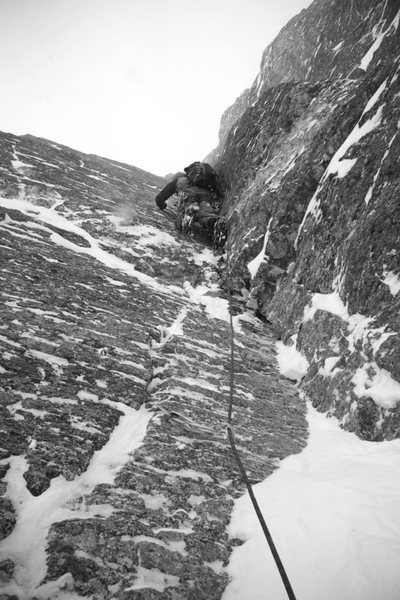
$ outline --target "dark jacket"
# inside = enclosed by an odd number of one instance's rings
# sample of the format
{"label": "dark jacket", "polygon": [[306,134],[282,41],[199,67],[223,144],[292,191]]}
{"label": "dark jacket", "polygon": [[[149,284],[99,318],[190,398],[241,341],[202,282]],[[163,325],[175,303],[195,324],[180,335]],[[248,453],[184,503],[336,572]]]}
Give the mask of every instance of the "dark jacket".
{"label": "dark jacket", "polygon": [[155,198],[156,203],[161,210],[164,210],[166,207],[166,200],[177,192],[177,184],[179,177],[176,177],[163,188],[158,194]]}

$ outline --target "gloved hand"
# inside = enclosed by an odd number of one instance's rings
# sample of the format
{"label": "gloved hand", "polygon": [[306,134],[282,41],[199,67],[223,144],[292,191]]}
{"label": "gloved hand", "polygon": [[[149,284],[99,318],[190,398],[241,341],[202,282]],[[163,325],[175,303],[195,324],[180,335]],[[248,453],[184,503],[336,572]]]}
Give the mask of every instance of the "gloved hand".
{"label": "gloved hand", "polygon": [[164,210],[166,207],[166,202],[163,200],[156,197],[156,202],[158,207],[162,210]]}

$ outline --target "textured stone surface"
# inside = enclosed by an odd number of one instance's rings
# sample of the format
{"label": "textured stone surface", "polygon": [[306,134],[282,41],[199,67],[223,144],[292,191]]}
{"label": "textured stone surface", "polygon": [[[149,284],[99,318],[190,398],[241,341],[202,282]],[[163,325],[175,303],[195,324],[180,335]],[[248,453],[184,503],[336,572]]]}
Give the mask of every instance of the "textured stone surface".
{"label": "textured stone surface", "polygon": [[[374,402],[367,391],[380,376],[389,377],[400,383],[399,359],[399,294],[389,284],[390,278],[398,278],[400,267],[398,249],[400,225],[399,202],[400,43],[399,8],[396,2],[343,2],[336,0],[315,2],[287,25],[264,52],[260,73],[248,96],[248,107],[230,131],[220,152],[219,165],[227,192],[224,210],[228,218],[231,254],[230,274],[236,290],[247,290],[251,303],[277,327],[286,342],[294,335],[312,364],[303,384],[315,406],[337,415],[345,426],[368,439],[398,438],[400,431],[400,405],[383,407]],[[341,316],[328,312],[321,321],[317,315],[305,324],[303,315],[317,294],[336,294],[343,307]],[[269,234],[264,260],[253,280],[246,266],[262,249],[269,223]],[[362,396],[355,394],[353,378],[362,368],[367,374]],[[324,371],[325,360],[337,354],[340,365],[333,376]]]}
{"label": "textured stone surface", "polygon": [[[183,238],[174,229],[170,211],[160,213],[153,198],[163,181],[138,169],[79,153],[44,140],[2,134],[0,199],[2,323],[0,333],[1,397],[1,506],[0,580],[3,598],[45,598],[89,596],[96,599],[220,599],[228,579],[225,569],[233,546],[240,542],[229,538],[226,530],[234,500],[244,491],[226,436],[230,341],[226,296],[218,284],[223,265],[200,240]],[[307,436],[303,405],[294,388],[277,373],[273,330],[245,309],[239,296],[234,298],[236,345],[235,352],[236,390],[233,417],[238,445],[252,482],[260,481],[273,471],[279,459],[302,449]],[[108,450],[126,418],[135,419],[135,414],[151,416],[142,445],[127,458],[111,482],[102,479],[96,459],[109,460]],[[21,547],[9,546],[18,527],[27,530]],[[28,524],[20,521],[29,506]],[[57,486],[66,492],[58,498]]]}
{"label": "textured stone surface", "polygon": [[312,4],[290,20],[273,41],[263,52],[259,73],[251,88],[245,91],[238,97],[233,105],[227,108],[222,117],[219,135],[219,145],[213,154],[219,158],[230,130],[247,108],[253,105],[268,88],[275,87],[286,82],[320,82],[326,79],[357,78],[363,76],[364,72],[359,65],[381,32],[385,31],[395,17],[398,9],[397,0],[353,0],[350,4],[343,0],[315,0]]}

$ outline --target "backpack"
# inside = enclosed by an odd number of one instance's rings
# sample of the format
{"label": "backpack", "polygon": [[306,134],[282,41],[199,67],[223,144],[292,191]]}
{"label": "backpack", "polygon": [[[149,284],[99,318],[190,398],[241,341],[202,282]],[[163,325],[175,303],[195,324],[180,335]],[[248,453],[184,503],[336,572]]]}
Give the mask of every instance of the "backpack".
{"label": "backpack", "polygon": [[184,169],[185,172],[189,180],[191,185],[203,188],[212,191],[218,191],[218,177],[215,171],[208,163],[195,162],[190,165]]}

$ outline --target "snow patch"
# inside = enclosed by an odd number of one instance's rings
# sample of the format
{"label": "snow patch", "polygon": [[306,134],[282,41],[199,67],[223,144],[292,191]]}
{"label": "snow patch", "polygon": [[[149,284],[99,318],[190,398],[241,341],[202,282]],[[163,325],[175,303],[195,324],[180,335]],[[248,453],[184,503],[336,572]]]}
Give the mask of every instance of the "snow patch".
{"label": "snow patch", "polygon": [[183,469],[179,470],[168,470],[167,472],[169,476],[174,478],[179,477],[187,479],[202,480],[206,482],[213,482],[212,478],[208,474],[196,471],[192,469]]}
{"label": "snow patch", "polygon": [[216,262],[216,258],[213,253],[211,249],[207,248],[205,248],[198,252],[193,252],[193,256],[194,262],[196,265],[201,266],[205,263],[210,264],[215,264]]}
{"label": "snow patch", "polygon": [[68,366],[70,364],[68,360],[60,357],[37,350],[29,349],[26,353],[26,355],[46,362],[51,365],[54,371],[57,375],[61,375],[63,371],[62,367]]}
{"label": "snow patch", "polygon": [[207,314],[212,318],[216,318],[223,321],[230,322],[229,304],[228,300],[218,297],[220,296],[208,295],[211,293],[220,291],[217,285],[215,289],[204,285],[200,285],[194,288],[188,281],[185,281],[183,288],[189,297],[190,301],[197,304],[202,304],[205,308]]}
{"label": "snow patch", "polygon": [[340,160],[337,166],[337,176],[339,179],[343,178],[350,172],[357,160],[358,159],[343,159],[341,160]]}
{"label": "snow patch", "polygon": [[400,401],[400,383],[395,380],[387,370],[379,368],[375,363],[365,363],[362,367],[357,370],[351,381],[355,386],[353,390],[358,397],[367,397],[372,398],[375,403],[385,409],[394,408]]}
{"label": "snow patch", "polygon": [[155,568],[149,569],[139,566],[137,568],[135,581],[130,587],[124,588],[124,592],[135,590],[148,589],[154,589],[160,592],[164,592],[168,587],[175,587],[179,585],[179,577],[167,574]]}
{"label": "snow patch", "polygon": [[368,111],[369,112],[379,99],[382,93],[383,93],[387,86],[387,79],[384,80],[384,81],[370,99],[365,107],[363,113],[361,114],[365,115]]}
{"label": "snow patch", "polygon": [[345,141],[332,158],[324,175],[321,181],[325,181],[329,174],[337,174],[339,178],[344,177],[351,169],[354,165],[357,159],[342,159],[350,147],[360,141],[364,137],[378,127],[381,121],[382,116],[383,106],[380,106],[375,114],[361,126],[360,126],[358,122],[352,131]]}
{"label": "snow patch", "polygon": [[51,525],[62,520],[74,518],[90,518],[98,514],[108,516],[113,512],[113,508],[107,505],[99,505],[87,506],[81,503],[82,497],[90,493],[96,485],[103,483],[112,483],[117,473],[129,459],[130,454],[141,444],[152,413],[143,408],[136,410],[121,403],[105,400],[104,403],[118,409],[122,414],[119,423],[112,433],[109,440],[100,450],[95,452],[86,471],[71,481],[67,481],[60,475],[52,480],[49,488],[39,496],[33,496],[28,490],[23,476],[29,466],[24,456],[14,456],[9,459],[10,467],[4,479],[7,483],[7,495],[12,501],[17,513],[17,523],[11,534],[0,542],[0,561],[10,557],[15,563],[14,582],[2,588],[3,593],[13,593],[22,598],[41,597],[37,589],[46,574],[46,538]]}
{"label": "snow patch", "polygon": [[182,382],[189,386],[199,387],[218,393],[220,389],[216,386],[210,383],[206,379],[196,378],[190,377],[189,376],[185,377],[177,378],[177,380]]}
{"label": "snow patch", "polygon": [[344,41],[342,41],[333,48],[332,47],[332,52],[335,54],[340,50],[344,43]]}
{"label": "snow patch", "polygon": [[[287,572],[297,598],[312,600],[334,600],[375,599],[397,600],[400,587],[400,550],[398,533],[400,529],[400,440],[385,442],[367,442],[341,429],[336,419],[328,419],[308,405],[309,437],[307,447],[300,453],[284,459],[277,470],[263,482],[255,485],[253,489]],[[228,568],[231,579],[222,600],[263,600],[267,597],[276,600],[287,600],[287,595],[247,494],[235,502],[229,532],[232,537],[240,537],[247,541],[233,551]]]}
{"label": "snow patch", "polygon": [[206,312],[213,318],[230,322],[229,304],[228,300],[222,298],[209,296],[205,295],[206,296],[201,297],[200,301],[205,307]]}
{"label": "snow patch", "polygon": [[142,283],[158,291],[170,294],[174,292],[180,295],[182,291],[176,286],[166,286],[159,283],[154,278],[139,271],[130,263],[104,250],[100,246],[100,242],[94,238],[87,231],[75,224],[69,221],[57,212],[34,204],[25,200],[2,198],[0,196],[0,206],[14,210],[18,210],[24,214],[32,216],[41,221],[66,231],[72,232],[88,242],[89,246],[81,246],[68,240],[60,235],[45,227],[39,226],[35,223],[24,223],[25,226],[30,226],[39,228],[48,232],[52,242],[78,254],[85,254],[97,260],[109,268],[122,271],[129,276],[137,279]]}
{"label": "snow patch", "polygon": [[350,352],[354,352],[357,341],[362,341],[363,348],[366,344],[370,345],[375,355],[383,343],[390,337],[397,334],[390,331],[385,331],[387,326],[375,327],[370,326],[374,321],[375,317],[367,317],[358,313],[349,315],[348,310],[337,292],[329,294],[314,294],[309,304],[305,307],[303,317],[303,322],[313,319],[317,310],[325,311],[337,316],[347,323],[348,331],[349,332],[345,339],[347,340]]}
{"label": "snow patch", "polygon": [[323,294],[317,293],[313,295],[310,304],[304,308],[303,322],[312,320],[317,310],[327,311],[345,320],[349,317],[347,309],[337,292],[334,292],[330,294]]}
{"label": "snow patch", "polygon": [[259,254],[247,264],[247,267],[253,279],[254,279],[265,257],[265,253],[269,238],[270,232],[270,228],[272,221],[273,217],[271,217],[268,224],[266,232],[264,238],[263,246]]}
{"label": "snow patch", "polygon": [[4,336],[0,335],[0,341],[2,341],[2,342],[17,348],[22,348],[22,346],[21,344],[10,339]]}
{"label": "snow patch", "polygon": [[187,315],[188,310],[185,306],[184,308],[182,308],[174,322],[168,327],[163,326],[159,326],[160,334],[160,342],[153,340],[151,345],[152,349],[157,349],[161,348],[170,341],[173,337],[180,336],[184,335],[182,324],[185,319]]}
{"label": "snow patch", "polygon": [[99,398],[97,394],[94,394],[85,390],[80,390],[77,394],[78,398],[83,401],[88,401],[99,402]]}
{"label": "snow patch", "polygon": [[25,170],[33,168],[32,165],[28,164],[23,162],[18,159],[14,159],[16,160],[12,160],[11,163],[14,169],[22,174],[24,174]]}
{"label": "snow patch", "polygon": [[306,358],[296,349],[295,344],[288,346],[279,340],[276,344],[278,365],[281,375],[289,379],[299,383],[306,374],[309,367],[309,364]]}
{"label": "snow patch", "polygon": [[328,357],[325,359],[323,367],[318,370],[319,374],[326,377],[332,377],[340,370],[335,368],[336,365],[340,359],[340,356],[331,356],[333,357]]}
{"label": "snow patch", "polygon": [[400,289],[400,277],[394,273],[395,272],[385,270],[383,273],[383,279],[381,279],[382,283],[383,283],[389,287],[390,293],[394,296],[395,296],[399,293]]}
{"label": "snow patch", "polygon": [[384,38],[391,30],[396,31],[399,24],[400,16],[400,10],[396,16],[387,29],[379,34],[372,45],[362,59],[359,66],[362,70],[367,71],[369,64],[370,64],[375,53],[379,48]]}

